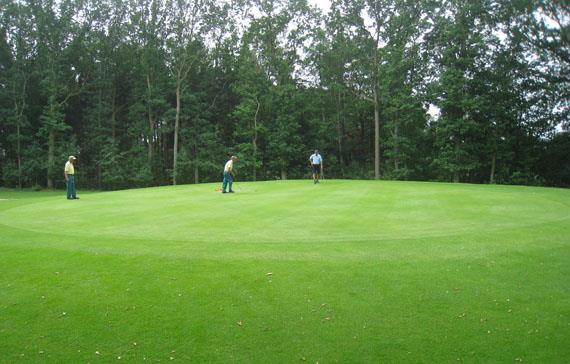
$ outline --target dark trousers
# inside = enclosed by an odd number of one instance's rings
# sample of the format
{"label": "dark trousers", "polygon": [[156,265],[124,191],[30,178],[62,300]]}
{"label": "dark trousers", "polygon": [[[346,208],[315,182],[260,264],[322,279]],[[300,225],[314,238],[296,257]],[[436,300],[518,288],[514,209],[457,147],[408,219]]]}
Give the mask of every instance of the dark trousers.
{"label": "dark trousers", "polygon": [[233,179],[231,173],[224,171],[223,178],[222,190],[226,192],[226,188],[229,184],[229,191],[232,191],[232,187]]}
{"label": "dark trousers", "polygon": [[76,197],[75,177],[74,175],[68,175],[67,183],[66,184],[67,198],[70,199],[75,199]]}

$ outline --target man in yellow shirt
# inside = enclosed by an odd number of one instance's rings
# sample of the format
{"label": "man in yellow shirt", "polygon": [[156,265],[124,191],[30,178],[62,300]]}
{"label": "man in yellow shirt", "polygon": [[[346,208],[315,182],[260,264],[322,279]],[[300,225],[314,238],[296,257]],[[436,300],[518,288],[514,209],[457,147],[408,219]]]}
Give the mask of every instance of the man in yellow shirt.
{"label": "man in yellow shirt", "polygon": [[235,193],[232,189],[233,178],[235,175],[233,168],[233,164],[237,161],[237,157],[236,156],[232,156],[226,163],[224,168],[223,179],[222,189],[222,193],[226,193],[226,188],[229,184],[229,193]]}
{"label": "man in yellow shirt", "polygon": [[77,158],[73,156],[69,156],[68,160],[65,165],[64,174],[66,181],[67,199],[80,199],[76,195],[75,180],[75,176],[74,165]]}

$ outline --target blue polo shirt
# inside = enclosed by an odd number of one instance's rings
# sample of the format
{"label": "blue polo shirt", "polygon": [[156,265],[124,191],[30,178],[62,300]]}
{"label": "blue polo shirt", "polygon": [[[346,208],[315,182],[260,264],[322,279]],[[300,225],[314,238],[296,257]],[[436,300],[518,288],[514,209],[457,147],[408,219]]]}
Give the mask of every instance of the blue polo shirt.
{"label": "blue polo shirt", "polygon": [[323,159],[321,155],[319,154],[312,154],[309,159],[310,159],[311,163],[315,165],[320,165]]}

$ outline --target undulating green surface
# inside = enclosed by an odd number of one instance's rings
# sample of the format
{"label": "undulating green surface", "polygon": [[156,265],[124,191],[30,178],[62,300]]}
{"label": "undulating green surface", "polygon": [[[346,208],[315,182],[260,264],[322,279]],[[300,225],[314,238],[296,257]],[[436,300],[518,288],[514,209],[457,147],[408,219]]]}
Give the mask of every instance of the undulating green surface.
{"label": "undulating green surface", "polygon": [[219,194],[211,184],[80,194],[81,200],[67,201],[63,193],[0,191],[0,362],[92,363],[118,361],[164,361],[284,363],[298,362],[341,363],[409,362],[414,363],[490,362],[565,363],[570,358],[570,191],[561,189],[449,184],[328,180],[317,186],[308,181],[237,183],[237,194]]}

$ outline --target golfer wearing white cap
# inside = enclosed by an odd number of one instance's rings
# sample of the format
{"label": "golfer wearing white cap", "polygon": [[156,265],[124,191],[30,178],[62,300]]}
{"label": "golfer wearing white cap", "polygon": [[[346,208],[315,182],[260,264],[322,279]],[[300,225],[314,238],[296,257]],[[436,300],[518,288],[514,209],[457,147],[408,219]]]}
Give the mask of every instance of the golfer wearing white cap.
{"label": "golfer wearing white cap", "polygon": [[80,199],[76,195],[75,180],[75,176],[74,165],[77,158],[73,156],[69,156],[68,160],[65,165],[64,174],[66,181],[67,199]]}
{"label": "golfer wearing white cap", "polygon": [[[233,179],[235,177],[235,173],[233,169],[233,164],[239,159],[235,156],[232,156],[226,163],[224,167],[223,177],[222,192],[223,193],[229,192],[230,193],[235,193],[232,189]],[[228,186],[229,184],[229,191],[225,191]]]}

